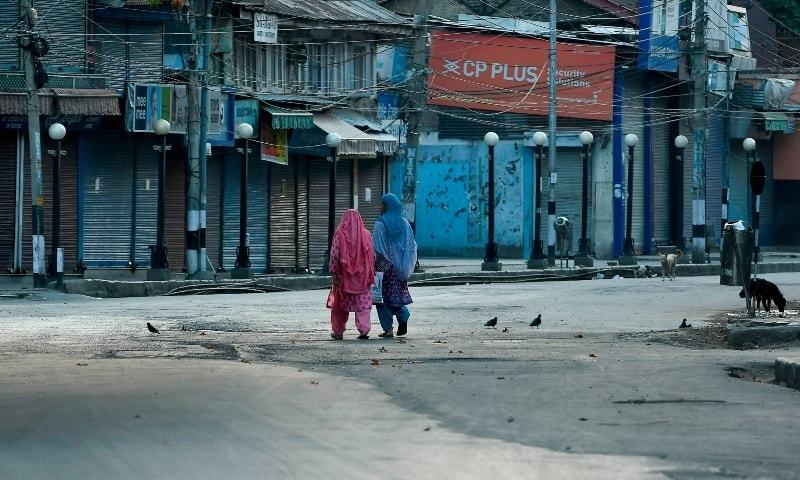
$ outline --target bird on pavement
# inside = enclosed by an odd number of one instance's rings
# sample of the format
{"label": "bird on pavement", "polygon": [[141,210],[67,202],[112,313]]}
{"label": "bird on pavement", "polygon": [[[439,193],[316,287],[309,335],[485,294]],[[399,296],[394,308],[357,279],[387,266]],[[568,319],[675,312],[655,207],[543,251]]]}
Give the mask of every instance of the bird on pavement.
{"label": "bird on pavement", "polygon": [[148,331],[152,333],[158,334],[160,333],[159,330],[148,322],[147,323],[147,327]]}
{"label": "bird on pavement", "polygon": [[542,322],[542,318],[541,314],[537,314],[539,315],[529,324],[529,326],[534,327],[535,325],[538,329]]}
{"label": "bird on pavement", "polygon": [[484,326],[489,327],[494,327],[497,325],[498,321],[498,317],[494,317],[486,322],[484,325]]}
{"label": "bird on pavement", "polygon": [[685,317],[679,327],[680,328],[693,328],[692,325],[687,323],[687,319]]}

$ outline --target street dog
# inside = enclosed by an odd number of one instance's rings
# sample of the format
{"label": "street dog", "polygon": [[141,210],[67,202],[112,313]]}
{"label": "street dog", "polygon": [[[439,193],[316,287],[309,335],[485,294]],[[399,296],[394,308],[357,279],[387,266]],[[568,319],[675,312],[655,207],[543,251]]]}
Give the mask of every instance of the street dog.
{"label": "street dog", "polygon": [[671,253],[667,254],[659,253],[661,263],[662,271],[662,281],[669,277],[671,281],[675,279],[676,266],[678,259],[682,256],[682,252],[679,248],[675,253]]}
{"label": "street dog", "polygon": [[[773,283],[764,279],[751,279],[750,284],[750,296],[756,301],[756,309],[764,308],[765,312],[769,313],[771,306],[771,302],[775,303],[779,310],[780,315],[783,315],[786,304],[786,300],[777,286]],[[739,292],[739,297],[744,299],[745,293],[744,288]]]}

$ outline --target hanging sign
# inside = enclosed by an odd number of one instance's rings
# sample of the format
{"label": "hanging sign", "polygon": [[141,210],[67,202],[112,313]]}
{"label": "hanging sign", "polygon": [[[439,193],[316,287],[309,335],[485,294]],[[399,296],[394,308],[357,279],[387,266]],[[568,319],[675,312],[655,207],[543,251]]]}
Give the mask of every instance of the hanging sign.
{"label": "hanging sign", "polygon": [[253,16],[254,28],[254,42],[269,43],[273,44],[277,43],[278,24],[276,16],[261,12],[254,12]]}
{"label": "hanging sign", "polygon": [[273,129],[268,123],[266,117],[262,117],[261,128],[261,160],[275,163],[283,165],[288,165],[287,130],[283,130]]}
{"label": "hanging sign", "polygon": [[[189,111],[187,90],[185,85],[163,85],[129,84],[126,106],[126,129],[131,132],[153,132],[156,120],[165,119],[170,122],[170,134],[186,133],[188,126]],[[221,130],[221,92],[219,88],[209,87],[209,104],[207,130],[207,134],[219,134]]]}

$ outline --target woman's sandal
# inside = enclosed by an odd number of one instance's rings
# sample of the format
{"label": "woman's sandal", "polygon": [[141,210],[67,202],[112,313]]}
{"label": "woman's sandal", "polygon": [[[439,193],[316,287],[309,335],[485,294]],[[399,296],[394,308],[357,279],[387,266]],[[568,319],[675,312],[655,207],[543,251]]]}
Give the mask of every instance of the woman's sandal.
{"label": "woman's sandal", "polygon": [[392,338],[394,335],[391,329],[387,331],[383,331],[385,332],[378,334],[378,337],[387,338]]}
{"label": "woman's sandal", "polygon": [[343,335],[338,335],[334,333],[331,333],[330,335],[332,339],[337,340],[343,340]]}

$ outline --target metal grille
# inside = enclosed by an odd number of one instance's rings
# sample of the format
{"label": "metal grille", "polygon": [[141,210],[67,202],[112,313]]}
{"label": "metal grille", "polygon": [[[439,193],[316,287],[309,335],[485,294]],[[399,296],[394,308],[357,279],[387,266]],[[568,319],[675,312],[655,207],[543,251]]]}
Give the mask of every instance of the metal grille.
{"label": "metal grille", "polygon": [[176,145],[173,140],[173,149],[168,153],[166,167],[165,214],[165,241],[168,248],[168,258],[170,270],[174,272],[185,271],[186,233],[186,164],[187,150]]}
{"label": "metal grille", "polygon": [[13,268],[14,239],[15,231],[15,208],[17,157],[16,145],[17,141],[17,132],[0,132],[0,270],[4,273],[9,269]]}
{"label": "metal grille", "polygon": [[295,241],[296,237],[295,227],[297,216],[295,205],[296,196],[294,166],[274,164],[270,163],[269,167],[270,185],[270,202],[269,206],[270,218],[270,269],[284,272],[293,270],[295,266],[295,259],[297,254]]}

